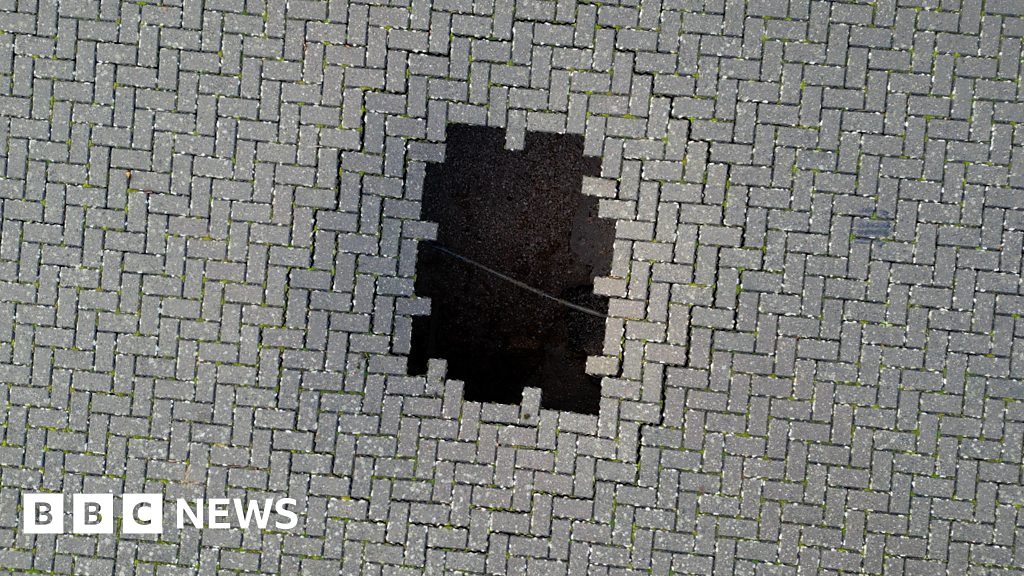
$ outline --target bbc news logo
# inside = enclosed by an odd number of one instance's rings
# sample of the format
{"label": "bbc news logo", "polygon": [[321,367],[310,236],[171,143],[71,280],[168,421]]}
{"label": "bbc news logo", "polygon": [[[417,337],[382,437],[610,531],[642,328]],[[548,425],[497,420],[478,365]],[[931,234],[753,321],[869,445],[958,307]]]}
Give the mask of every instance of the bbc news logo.
{"label": "bbc news logo", "polygon": [[[256,527],[264,530],[272,525],[279,530],[288,530],[297,526],[296,501],[292,498],[252,500],[218,498],[200,499],[176,499],[176,526],[179,530],[189,525],[197,528],[220,529]],[[22,499],[22,531],[27,534],[62,534],[66,531],[65,514],[65,498],[63,494],[40,493],[24,493]],[[115,509],[114,494],[73,494],[71,500],[71,532],[77,534],[113,534],[115,526]],[[121,534],[159,534],[164,531],[163,494],[139,493],[126,493],[121,496],[120,516],[122,520]]]}

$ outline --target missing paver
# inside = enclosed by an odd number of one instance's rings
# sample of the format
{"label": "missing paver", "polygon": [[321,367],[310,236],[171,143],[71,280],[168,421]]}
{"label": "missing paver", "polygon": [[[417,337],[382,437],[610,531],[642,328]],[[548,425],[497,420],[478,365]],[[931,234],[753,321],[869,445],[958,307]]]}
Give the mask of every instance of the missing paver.
{"label": "missing paver", "polygon": [[601,353],[607,299],[593,294],[594,278],[609,272],[614,234],[614,222],[598,218],[597,200],[581,193],[582,176],[599,174],[600,159],[583,156],[583,137],[572,135],[527,134],[525,151],[513,152],[504,149],[505,133],[499,129],[453,125],[448,128],[446,162],[428,166],[423,195],[423,218],[439,224],[437,244],[420,246],[415,293],[432,298],[432,314],[414,319],[410,373],[424,374],[429,357],[448,360],[448,377],[465,381],[466,399],[518,404],[524,386],[541,387],[543,407],[597,414],[600,396],[600,379],[585,373],[586,356]]}

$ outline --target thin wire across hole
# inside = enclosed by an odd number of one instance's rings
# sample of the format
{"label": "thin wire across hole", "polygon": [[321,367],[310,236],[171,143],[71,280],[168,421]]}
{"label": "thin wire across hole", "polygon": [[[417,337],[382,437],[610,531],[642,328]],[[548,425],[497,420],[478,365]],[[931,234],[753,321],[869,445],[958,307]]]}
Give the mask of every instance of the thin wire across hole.
{"label": "thin wire across hole", "polygon": [[610,316],[593,309],[578,305],[548,293],[504,274],[472,259],[457,253],[435,241],[425,240],[421,243],[448,256],[464,262],[487,272],[490,274],[526,290],[561,304],[567,307],[583,313],[602,318],[608,319]]}

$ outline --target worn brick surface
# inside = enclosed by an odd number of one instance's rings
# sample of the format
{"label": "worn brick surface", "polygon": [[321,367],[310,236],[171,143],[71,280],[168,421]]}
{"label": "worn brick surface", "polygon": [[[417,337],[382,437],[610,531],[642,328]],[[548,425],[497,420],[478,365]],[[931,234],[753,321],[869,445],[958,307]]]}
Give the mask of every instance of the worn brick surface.
{"label": "worn brick surface", "polygon": [[[1024,4],[1016,0],[607,0],[261,1],[0,0],[0,568],[16,573],[101,574],[813,574],[1018,574],[1024,564],[1024,332],[1021,264],[1024,229],[1024,89],[1021,69]],[[588,369],[605,376],[599,417],[549,411],[531,391],[521,406],[469,403],[438,361],[424,378],[404,375],[412,317],[430,309],[412,290],[418,240],[435,237],[435,227],[418,219],[425,163],[443,160],[449,122],[504,127],[509,149],[522,147],[527,131],[582,133],[587,153],[603,157],[601,176],[583,184],[618,224],[613,270],[596,288],[612,298],[604,351]],[[170,530],[159,536],[26,536],[18,527],[20,494],[35,490],[74,492],[160,491],[175,497],[290,495],[301,505],[296,531]]]}

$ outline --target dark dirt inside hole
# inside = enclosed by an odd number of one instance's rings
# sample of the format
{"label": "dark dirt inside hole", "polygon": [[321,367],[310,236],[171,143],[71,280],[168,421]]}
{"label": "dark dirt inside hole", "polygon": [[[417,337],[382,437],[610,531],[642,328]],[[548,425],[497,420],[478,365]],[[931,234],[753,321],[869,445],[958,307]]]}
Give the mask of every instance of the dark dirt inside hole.
{"label": "dark dirt inside hole", "polygon": [[[422,218],[439,223],[437,244],[544,292],[606,314],[608,299],[592,294],[594,277],[609,274],[614,237],[614,221],[598,218],[598,200],[581,194],[582,176],[599,174],[600,158],[584,157],[582,136],[527,133],[524,151],[504,150],[505,134],[501,129],[454,125],[448,127],[446,162],[428,165],[424,187]],[[448,359],[448,378],[464,380],[467,400],[520,403],[523,387],[541,387],[543,407],[597,414],[600,397],[600,379],[585,373],[586,356],[600,354],[604,336],[604,319],[583,313],[522,288],[423,243],[418,250],[416,294],[432,298],[431,316],[414,318],[409,368],[412,375],[425,373],[428,358]]]}

